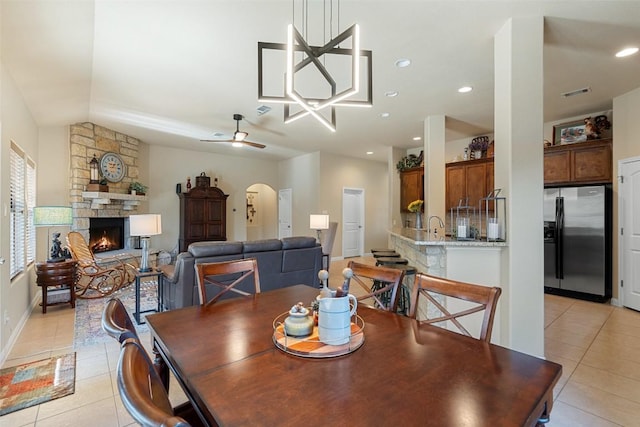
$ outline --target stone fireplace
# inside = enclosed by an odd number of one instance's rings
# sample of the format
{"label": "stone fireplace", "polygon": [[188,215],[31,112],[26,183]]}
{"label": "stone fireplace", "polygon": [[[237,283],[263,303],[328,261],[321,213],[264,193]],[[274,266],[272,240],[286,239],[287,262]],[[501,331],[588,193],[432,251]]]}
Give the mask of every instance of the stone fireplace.
{"label": "stone fireplace", "polygon": [[[123,223],[118,245],[122,248],[131,248],[127,232],[128,216],[133,213],[137,213],[140,203],[146,201],[148,197],[128,194],[129,183],[139,180],[138,158],[140,141],[132,137],[92,123],[85,122],[70,125],[70,162],[71,166],[70,185],[70,199],[73,210],[73,221],[72,230],[80,232],[91,247],[97,244],[100,248],[102,243],[97,243],[90,231],[93,227],[92,220],[100,218],[117,219]],[[108,182],[109,192],[87,192],[86,187],[90,179],[89,163],[95,154],[98,161],[104,154],[110,152],[117,153],[123,160],[126,166],[125,177],[118,183]]]}

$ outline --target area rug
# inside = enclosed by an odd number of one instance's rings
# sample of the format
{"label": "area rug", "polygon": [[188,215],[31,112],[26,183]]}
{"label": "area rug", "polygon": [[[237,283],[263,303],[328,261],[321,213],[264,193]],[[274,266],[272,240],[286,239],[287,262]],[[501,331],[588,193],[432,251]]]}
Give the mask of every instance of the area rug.
{"label": "area rug", "polygon": [[75,390],[75,366],[76,356],[75,352],[67,354],[20,365],[0,370],[0,416],[19,410],[72,394]]}
{"label": "area rug", "polygon": [[[136,323],[133,316],[135,309],[135,286],[133,284],[121,289],[106,297],[93,299],[84,299],[80,298],[76,299],[74,348],[103,343],[114,340],[103,331],[101,324],[102,314],[104,307],[111,297],[115,297],[120,299],[126,308],[134,324]],[[153,280],[140,283],[140,303],[141,311],[144,311],[157,308],[157,282]],[[135,324],[138,334],[148,331],[148,327],[144,323],[140,325]],[[140,320],[144,319],[145,315],[151,313],[143,313]]]}

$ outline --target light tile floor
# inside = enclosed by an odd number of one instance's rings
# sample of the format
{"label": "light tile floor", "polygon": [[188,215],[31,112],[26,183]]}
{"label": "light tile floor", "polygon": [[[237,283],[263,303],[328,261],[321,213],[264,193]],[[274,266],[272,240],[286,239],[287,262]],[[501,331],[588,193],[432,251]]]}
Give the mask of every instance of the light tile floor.
{"label": "light tile floor", "polygon": [[[549,295],[545,295],[545,357],[563,365],[563,375],[554,391],[555,400],[550,427],[577,426],[640,426],[640,313],[627,309]],[[120,346],[115,341],[77,349],[77,367],[76,392],[72,395],[0,417],[0,427],[37,426],[75,426],[110,427],[136,425],[120,402],[114,377]],[[48,307],[48,314],[43,316],[38,306],[32,313],[4,365],[9,366],[73,351],[73,339],[74,311],[67,306]],[[347,261],[332,261],[330,282],[333,287],[342,281],[340,273]],[[177,383],[172,381],[170,399],[176,405],[186,400]],[[150,342],[148,334],[142,334],[141,339],[146,345]],[[360,258],[361,262],[373,263],[373,258]]]}

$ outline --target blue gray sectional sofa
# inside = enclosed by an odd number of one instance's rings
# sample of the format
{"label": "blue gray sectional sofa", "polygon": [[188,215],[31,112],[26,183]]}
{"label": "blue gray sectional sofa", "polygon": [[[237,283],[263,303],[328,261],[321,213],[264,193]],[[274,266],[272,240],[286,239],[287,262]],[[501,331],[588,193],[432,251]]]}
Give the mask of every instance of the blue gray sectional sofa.
{"label": "blue gray sectional sofa", "polygon": [[217,241],[192,243],[186,252],[178,254],[175,264],[161,267],[163,274],[162,280],[164,305],[167,310],[200,304],[194,265],[198,263],[216,262],[248,258],[257,258],[262,292],[298,284],[304,284],[315,287],[319,287],[318,271],[322,268],[322,248],[314,237],[298,236],[278,239],[238,242],[223,242]]}

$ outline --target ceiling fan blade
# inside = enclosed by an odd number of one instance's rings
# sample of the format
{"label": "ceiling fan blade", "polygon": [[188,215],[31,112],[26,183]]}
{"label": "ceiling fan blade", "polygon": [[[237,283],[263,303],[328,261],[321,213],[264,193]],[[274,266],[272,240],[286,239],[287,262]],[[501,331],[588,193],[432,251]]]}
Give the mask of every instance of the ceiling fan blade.
{"label": "ceiling fan blade", "polygon": [[199,141],[203,142],[222,143],[232,143],[236,142],[257,148],[262,149],[266,148],[266,145],[249,141],[244,141],[224,140],[203,140],[205,139]]}
{"label": "ceiling fan blade", "polygon": [[262,149],[266,148],[266,145],[245,140],[245,141],[240,142],[242,143],[253,147]]}

